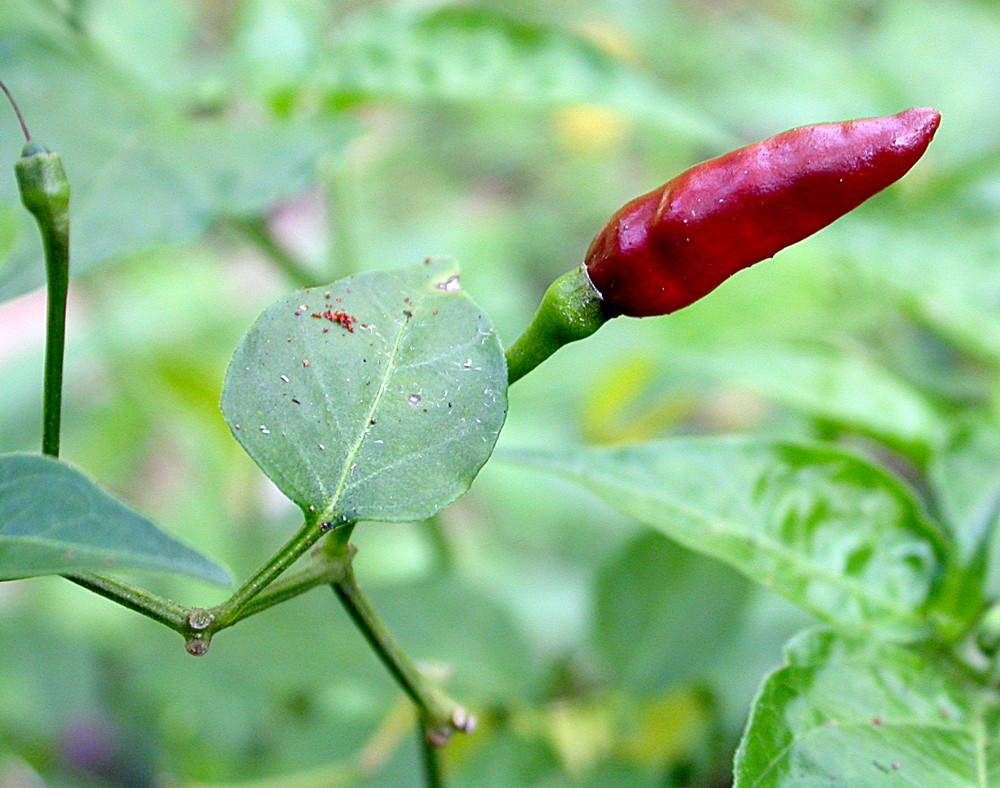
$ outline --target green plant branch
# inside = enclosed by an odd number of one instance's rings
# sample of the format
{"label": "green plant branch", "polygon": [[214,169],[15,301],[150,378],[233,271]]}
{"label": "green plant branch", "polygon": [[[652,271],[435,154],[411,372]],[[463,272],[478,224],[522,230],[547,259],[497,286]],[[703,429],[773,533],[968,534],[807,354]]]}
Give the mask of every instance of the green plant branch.
{"label": "green plant branch", "polygon": [[356,582],[351,563],[355,549],[348,542],[352,528],[343,528],[328,541],[325,550],[329,557],[341,565],[341,576],[330,584],[335,594],[369,645],[382,662],[393,678],[417,707],[427,743],[435,747],[445,746],[454,732],[471,732],[476,722],[465,710],[428,682],[393,639]]}
{"label": "green plant branch", "polygon": [[338,579],[341,571],[340,565],[331,561],[322,553],[317,553],[309,565],[299,571],[289,574],[270,585],[238,611],[233,618],[222,626],[217,625],[213,627],[216,632],[266,610],[276,605],[296,597],[316,587],[329,584]]}
{"label": "green plant branch", "polygon": [[308,287],[317,284],[317,276],[280,246],[272,237],[263,219],[259,218],[242,219],[234,217],[228,220],[228,225],[240,233],[243,237],[251,242],[269,257],[274,264],[297,286]]}
{"label": "green plant branch", "polygon": [[42,453],[55,457],[59,456],[60,442],[66,312],[69,278],[69,242],[67,221],[65,231],[43,231],[48,287],[46,329],[46,347],[44,373],[43,420]]}
{"label": "green plant branch", "polygon": [[441,769],[439,749],[432,741],[425,720],[419,716],[417,728],[425,778],[426,788],[438,788],[444,785]]}
{"label": "green plant branch", "polygon": [[336,581],[343,568],[320,553],[311,565],[281,582],[275,582],[280,575],[306,552],[329,530],[321,523],[308,521],[292,539],[288,542],[228,599],[213,609],[189,608],[134,585],[98,574],[82,573],[65,576],[74,583],[168,627],[186,637],[188,652],[197,655],[205,654],[213,634],[231,626],[241,620],[301,594],[315,587]]}
{"label": "green plant branch", "polygon": [[329,230],[328,268],[337,272],[337,277],[344,277],[357,272],[360,264],[359,245],[355,230],[358,225],[356,203],[356,177],[355,165],[349,154],[345,152],[345,155],[330,159],[324,168],[327,213],[330,218],[328,226]]}
{"label": "green plant branch", "polygon": [[600,296],[589,280],[585,269],[581,266],[556,279],[547,290],[531,323],[525,331],[505,353],[508,369],[508,383],[512,384],[531,371],[565,344],[588,337],[598,330],[608,319],[602,308]]}
{"label": "green plant branch", "polygon": [[316,543],[329,530],[328,526],[313,519],[307,519],[304,525],[292,539],[288,542],[226,601],[209,611],[212,617],[211,625],[202,629],[207,630],[205,636],[210,637],[212,633],[232,625],[240,616],[241,611],[256,597]]}
{"label": "green plant branch", "polygon": [[70,186],[59,156],[33,140],[18,106],[7,86],[0,81],[0,88],[10,101],[25,138],[21,157],[14,166],[22,203],[36,221],[42,241],[47,277],[46,349],[44,371],[43,428],[42,452],[56,458],[59,453],[66,307],[69,279],[69,210]]}
{"label": "green plant branch", "polygon": [[189,620],[189,610],[182,605],[128,583],[98,574],[88,573],[64,575],[70,581],[97,594],[145,616],[179,633],[186,633]]}

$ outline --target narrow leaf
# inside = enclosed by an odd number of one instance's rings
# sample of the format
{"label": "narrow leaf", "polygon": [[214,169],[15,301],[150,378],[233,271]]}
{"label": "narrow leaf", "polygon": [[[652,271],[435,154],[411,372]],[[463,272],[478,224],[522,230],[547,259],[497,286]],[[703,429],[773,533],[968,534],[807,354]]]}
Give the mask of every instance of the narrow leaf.
{"label": "narrow leaf", "polygon": [[161,531],[151,522],[103,491],[79,472],[65,463],[40,455],[9,454],[0,456],[0,581],[42,575],[123,569],[153,570],[185,575],[225,585],[231,581],[223,569]]}
{"label": "narrow leaf", "polygon": [[761,439],[679,439],[626,448],[523,451],[503,454],[505,458],[553,472],[583,485],[620,511],[654,527],[689,548],[727,562],[751,578],[773,588],[824,619],[848,631],[881,630],[904,638],[926,633],[924,609],[941,575],[945,551],[939,533],[926,521],[908,491],[890,475],[855,456],[830,448]]}
{"label": "narrow leaf", "polygon": [[265,310],[235,351],[225,382],[221,407],[235,437],[279,488],[300,507],[329,521],[359,520],[406,521],[426,518],[464,493],[490,455],[506,415],[506,366],[497,336],[485,315],[460,289],[457,267],[450,261],[431,261],[398,271],[363,274],[322,287],[300,291]]}
{"label": "narrow leaf", "polygon": [[724,378],[739,381],[763,395],[784,403],[813,417],[878,439],[919,459],[925,458],[932,449],[941,443],[944,434],[943,421],[920,393],[885,369],[859,355],[821,346],[809,348],[758,347],[710,353],[689,358],[687,363],[713,372]]}
{"label": "narrow leaf", "polygon": [[416,102],[452,102],[545,108],[582,103],[599,104],[726,147],[733,143],[732,137],[645,74],[572,33],[515,20],[482,7],[448,6],[427,11],[380,10],[361,14],[337,37],[317,78],[320,91],[335,105],[350,100],[392,99]]}
{"label": "narrow leaf", "polygon": [[828,631],[811,631],[796,637],[786,649],[785,665],[766,680],[756,701],[735,762],[736,788],[773,788],[838,785],[851,786],[886,785],[972,787],[994,785],[1000,780],[1000,714],[995,694],[975,685],[943,657],[877,641],[848,641]]}

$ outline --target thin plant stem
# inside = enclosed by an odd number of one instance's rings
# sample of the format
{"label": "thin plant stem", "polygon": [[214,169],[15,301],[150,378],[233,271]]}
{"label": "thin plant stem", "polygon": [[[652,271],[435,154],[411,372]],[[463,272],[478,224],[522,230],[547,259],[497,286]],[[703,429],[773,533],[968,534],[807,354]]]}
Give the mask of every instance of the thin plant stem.
{"label": "thin plant stem", "polygon": [[69,279],[68,226],[66,232],[43,232],[48,282],[43,408],[43,431],[42,452],[55,458],[59,456],[60,442],[66,311]]}
{"label": "thin plant stem", "polygon": [[59,453],[66,307],[69,279],[69,207],[70,187],[58,155],[35,143],[16,102],[6,85],[0,82],[0,87],[12,105],[26,141],[21,157],[15,166],[22,202],[35,219],[42,239],[48,286],[47,292],[46,347],[44,373],[43,426],[42,452],[56,458]]}
{"label": "thin plant stem", "polygon": [[609,319],[602,309],[600,296],[590,282],[585,269],[579,267],[556,279],[547,290],[536,314],[526,330],[505,352],[508,369],[508,383],[512,384],[531,371],[564,345],[590,336]]}
{"label": "thin plant stem", "polygon": [[22,114],[13,96],[10,91],[4,83],[0,80],[0,88],[6,96],[11,104],[23,133],[26,143],[31,141],[32,138]]}
{"label": "thin plant stem", "polygon": [[125,582],[97,574],[87,573],[65,575],[65,578],[78,585],[162,624],[179,633],[185,633],[187,629],[189,613],[188,609],[177,603]]}
{"label": "thin plant stem", "polygon": [[320,522],[311,520],[306,522],[296,535],[287,543],[228,599],[211,611],[214,618],[211,628],[213,632],[228,627],[238,618],[241,611],[258,595],[316,543],[327,531]]}
{"label": "thin plant stem", "polygon": [[425,779],[425,785],[429,788],[440,788],[444,785],[441,768],[439,749],[430,741],[426,724],[422,716],[418,721],[417,729]]}
{"label": "thin plant stem", "polygon": [[417,707],[427,740],[433,746],[441,746],[447,743],[452,733],[456,731],[470,732],[474,726],[474,721],[466,711],[428,682],[392,637],[357,583],[351,564],[353,549],[348,543],[351,530],[345,528],[328,542],[326,552],[332,559],[341,561],[342,570],[338,579],[331,583],[332,590],[373,651],[396,682]]}
{"label": "thin plant stem", "polygon": [[250,241],[268,256],[273,263],[296,285],[302,287],[307,287],[317,284],[317,276],[280,246],[272,237],[264,221],[258,218],[240,220],[236,219],[231,220],[230,226],[238,230],[243,237]]}
{"label": "thin plant stem", "polygon": [[422,523],[422,527],[430,543],[438,569],[443,572],[451,571],[455,566],[456,561],[455,552],[445,528],[440,513],[429,518]]}
{"label": "thin plant stem", "polygon": [[330,217],[329,226],[329,245],[330,269],[337,272],[339,278],[358,272],[360,265],[359,245],[356,230],[358,224],[356,188],[356,170],[351,156],[346,155],[330,161],[325,170],[326,200],[327,212]]}
{"label": "thin plant stem", "polygon": [[234,617],[222,626],[217,624],[214,629],[218,631],[264,611],[276,605],[296,597],[316,587],[334,582],[339,576],[341,569],[339,564],[333,563],[318,555],[312,564],[275,582],[250,601],[236,613]]}

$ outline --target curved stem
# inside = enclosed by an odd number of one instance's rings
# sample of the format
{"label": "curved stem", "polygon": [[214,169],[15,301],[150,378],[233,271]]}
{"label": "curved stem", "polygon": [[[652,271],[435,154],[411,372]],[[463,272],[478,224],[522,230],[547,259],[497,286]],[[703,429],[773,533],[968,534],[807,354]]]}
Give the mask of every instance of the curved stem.
{"label": "curved stem", "polygon": [[602,309],[600,296],[589,280],[584,267],[571,271],[554,281],[547,290],[532,322],[521,336],[506,352],[508,371],[508,383],[512,384],[532,370],[565,344],[588,337],[600,328],[608,319]]}
{"label": "curved stem", "polygon": [[288,542],[226,601],[212,609],[213,620],[210,627],[210,632],[214,632],[229,626],[237,620],[241,611],[259,594],[306,552],[328,531],[323,524],[309,519],[294,537]]}
{"label": "curved stem", "polygon": [[229,220],[229,225],[234,228],[266,254],[271,260],[296,286],[307,287],[317,284],[317,277],[284,249],[273,239],[264,221],[260,218],[246,219],[234,219]]}
{"label": "curved stem", "polygon": [[70,187],[59,156],[29,139],[15,167],[22,202],[35,219],[42,239],[48,284],[48,294],[42,452],[57,458],[59,451],[66,301],[69,281],[69,209]]}
{"label": "curved stem", "polygon": [[461,707],[428,682],[392,637],[356,582],[351,563],[354,550],[348,543],[350,529],[342,529],[327,545],[327,555],[340,563],[342,570],[340,577],[331,584],[333,591],[369,645],[397,683],[417,707],[427,742],[434,747],[444,746],[455,731],[471,732],[476,721]]}

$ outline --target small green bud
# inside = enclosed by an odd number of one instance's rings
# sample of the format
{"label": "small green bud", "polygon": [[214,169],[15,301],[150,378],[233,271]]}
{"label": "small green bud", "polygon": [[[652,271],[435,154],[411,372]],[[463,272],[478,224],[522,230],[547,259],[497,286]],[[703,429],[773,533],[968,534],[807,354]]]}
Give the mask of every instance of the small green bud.
{"label": "small green bud", "polygon": [[68,210],[70,194],[70,187],[59,155],[51,152],[43,146],[31,141],[24,146],[22,157],[15,165],[15,169],[23,204],[41,225],[50,224],[58,228],[68,223]]}

